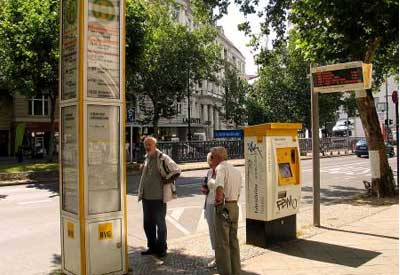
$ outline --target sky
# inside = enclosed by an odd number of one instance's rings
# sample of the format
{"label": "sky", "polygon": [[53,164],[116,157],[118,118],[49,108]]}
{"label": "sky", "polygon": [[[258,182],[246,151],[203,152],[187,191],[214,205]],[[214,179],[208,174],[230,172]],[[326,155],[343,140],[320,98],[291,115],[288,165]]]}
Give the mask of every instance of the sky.
{"label": "sky", "polygon": [[[243,14],[240,13],[239,9],[235,4],[231,4],[228,9],[228,14],[218,21],[218,25],[220,25],[223,27],[225,36],[232,41],[235,46],[239,49],[246,59],[246,75],[257,75],[257,66],[255,65],[253,56],[256,54],[252,52],[252,48],[247,46],[250,38],[246,36],[243,32],[238,31],[237,26],[240,23],[245,21]],[[260,19],[255,15],[248,17],[252,30],[259,31],[259,25]]]}

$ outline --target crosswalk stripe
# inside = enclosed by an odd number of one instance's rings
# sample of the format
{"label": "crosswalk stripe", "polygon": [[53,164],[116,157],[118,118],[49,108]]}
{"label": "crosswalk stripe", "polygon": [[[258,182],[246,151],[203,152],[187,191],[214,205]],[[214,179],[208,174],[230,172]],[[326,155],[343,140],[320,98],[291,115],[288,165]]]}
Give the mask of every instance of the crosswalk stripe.
{"label": "crosswalk stripe", "polygon": [[185,235],[190,235],[190,232],[179,223],[168,215],[166,216],[166,220],[176,227],[179,230]]}
{"label": "crosswalk stripe", "polygon": [[173,212],[169,215],[173,218],[178,221],[179,219],[182,215],[185,209],[186,208],[181,207],[183,208],[177,208],[171,211]]}
{"label": "crosswalk stripe", "polygon": [[208,229],[208,225],[206,219],[204,215],[204,211],[202,209],[201,213],[197,226],[196,230],[196,234],[198,232],[202,232],[207,230]]}

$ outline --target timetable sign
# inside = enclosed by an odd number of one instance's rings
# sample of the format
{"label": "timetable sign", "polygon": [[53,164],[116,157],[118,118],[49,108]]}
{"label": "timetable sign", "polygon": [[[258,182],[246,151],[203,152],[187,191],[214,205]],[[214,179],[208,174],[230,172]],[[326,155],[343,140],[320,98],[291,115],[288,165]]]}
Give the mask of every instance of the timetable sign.
{"label": "timetable sign", "polygon": [[346,63],[324,66],[311,69],[313,85],[313,92],[325,93],[353,91],[368,89],[371,87],[371,80],[372,68],[371,64],[364,64],[361,62],[350,62]]}

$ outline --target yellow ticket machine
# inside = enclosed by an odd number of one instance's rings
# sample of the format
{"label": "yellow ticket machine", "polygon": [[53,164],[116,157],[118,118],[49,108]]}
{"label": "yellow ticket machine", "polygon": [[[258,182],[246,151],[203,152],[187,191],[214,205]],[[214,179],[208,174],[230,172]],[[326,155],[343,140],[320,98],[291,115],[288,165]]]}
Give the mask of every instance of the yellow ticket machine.
{"label": "yellow ticket machine", "polygon": [[126,274],[128,270],[127,243],[125,153],[125,99],[124,58],[125,54],[124,29],[124,0],[61,0],[60,106],[60,199],[61,247],[62,273],[76,275]]}
{"label": "yellow ticket machine", "polygon": [[246,237],[247,243],[263,247],[278,241],[296,238],[296,214],[299,210],[301,194],[301,178],[300,159],[297,132],[302,128],[301,124],[295,123],[268,123],[244,128],[245,166],[246,190]]}

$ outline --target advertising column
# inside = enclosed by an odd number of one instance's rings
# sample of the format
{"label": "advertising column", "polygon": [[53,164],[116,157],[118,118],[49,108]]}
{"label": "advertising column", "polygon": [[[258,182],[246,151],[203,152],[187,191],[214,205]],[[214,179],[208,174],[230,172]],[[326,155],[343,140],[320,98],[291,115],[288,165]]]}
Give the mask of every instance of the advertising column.
{"label": "advertising column", "polygon": [[80,275],[93,274],[126,274],[128,269],[127,254],[125,152],[123,142],[125,135],[125,105],[124,66],[124,38],[125,34],[124,1],[114,0],[62,0],[61,5],[60,106],[61,121],[60,156],[61,226],[62,257],[62,271],[66,274]]}

